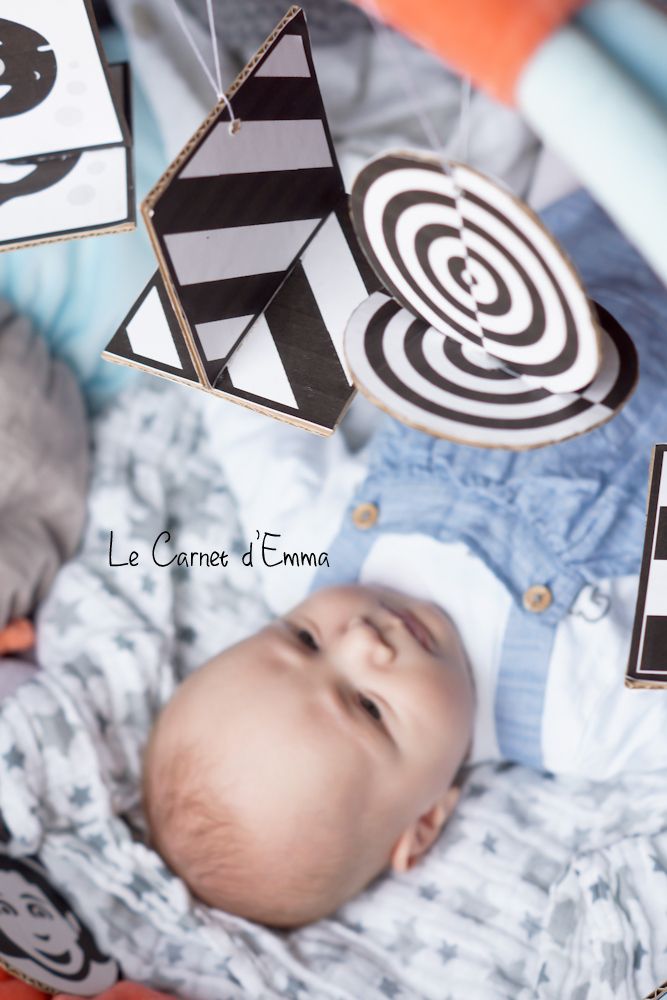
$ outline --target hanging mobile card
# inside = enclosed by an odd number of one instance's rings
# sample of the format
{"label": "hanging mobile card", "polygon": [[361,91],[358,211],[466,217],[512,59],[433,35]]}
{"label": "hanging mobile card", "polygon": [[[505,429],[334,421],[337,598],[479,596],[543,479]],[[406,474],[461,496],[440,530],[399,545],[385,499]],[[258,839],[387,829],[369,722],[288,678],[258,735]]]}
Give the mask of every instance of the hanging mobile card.
{"label": "hanging mobile card", "polygon": [[653,451],[648,494],[647,522],[641,571],[631,646],[626,677],[626,686],[652,688],[667,686],[667,464],[665,460],[667,444],[656,444]]}
{"label": "hanging mobile card", "polygon": [[0,250],[9,250],[38,243],[134,229],[134,203],[130,133],[124,109],[127,103],[127,74],[113,76],[107,67],[89,0],[3,0],[0,23]]}
{"label": "hanging mobile card", "polygon": [[12,974],[49,993],[63,993],[84,997],[92,997],[111,988],[121,973],[116,962],[100,952],[90,932],[51,883],[42,865],[34,858],[15,858],[0,852],[0,964]]}
{"label": "hanging mobile card", "polygon": [[318,433],[332,433],[355,392],[344,358],[342,337],[349,314],[379,285],[359,248],[349,220],[347,202],[314,69],[305,17],[298,7],[293,7],[227,92],[240,126],[231,133],[229,107],[221,101],[145,200],[141,209],[158,258],[159,270],[102,356],[190,384]]}
{"label": "hanging mobile card", "polygon": [[629,337],[606,311],[590,302],[570,262],[536,216],[519,200],[471,167],[408,154],[387,154],[366,165],[354,183],[351,198],[352,217],[359,241],[375,272],[395,298],[377,292],[353,313],[346,331],[345,350],[356,384],[372,401],[403,422],[434,435],[477,446],[516,449],[539,447],[581,434],[611,418],[630,396],[637,379],[637,355]]}

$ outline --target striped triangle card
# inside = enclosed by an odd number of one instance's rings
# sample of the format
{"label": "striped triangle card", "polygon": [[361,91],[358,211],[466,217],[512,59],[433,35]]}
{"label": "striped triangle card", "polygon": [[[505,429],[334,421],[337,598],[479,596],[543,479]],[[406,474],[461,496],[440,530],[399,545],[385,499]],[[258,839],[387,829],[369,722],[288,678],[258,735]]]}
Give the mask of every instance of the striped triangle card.
{"label": "striped triangle card", "polygon": [[653,450],[648,496],[646,530],[632,638],[626,677],[626,686],[654,688],[667,686],[667,461],[667,444],[656,444]]}
{"label": "striped triangle card", "polygon": [[132,229],[135,224],[131,140],[128,119],[128,70],[107,66],[89,0],[3,0],[0,13],[0,252],[41,243]]}
{"label": "striped triangle card", "polygon": [[226,95],[233,105],[233,125],[226,100],[219,103],[141,205],[158,261],[158,271],[103,354],[106,359],[138,367],[164,377],[176,379],[323,435],[333,432],[355,391],[343,352],[343,335],[349,315],[379,284],[358,245],[349,218],[348,204],[314,69],[305,16],[298,7],[292,7]]}

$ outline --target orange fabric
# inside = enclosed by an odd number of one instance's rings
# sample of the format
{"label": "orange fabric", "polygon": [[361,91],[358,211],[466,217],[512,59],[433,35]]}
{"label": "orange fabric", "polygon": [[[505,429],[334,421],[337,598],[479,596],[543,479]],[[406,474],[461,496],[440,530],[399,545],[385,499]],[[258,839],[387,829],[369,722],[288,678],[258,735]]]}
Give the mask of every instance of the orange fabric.
{"label": "orange fabric", "polygon": [[[0,1000],[80,1000],[69,995],[59,994],[54,998],[49,994],[43,992],[12,976],[5,970],[0,967]],[[174,1000],[163,993],[158,993],[143,986],[127,981],[120,981],[109,990],[97,996],[96,1000]]]}
{"label": "orange fabric", "polygon": [[446,0],[354,0],[371,14],[376,10],[384,20],[438,55],[457,72],[470,77],[475,84],[505,103],[513,104],[515,87],[521,71],[534,52],[559,26],[567,21],[588,0]]}
{"label": "orange fabric", "polygon": [[0,1000],[44,1000],[49,996],[35,987],[29,985],[21,980],[14,978],[3,969],[0,972]]}
{"label": "orange fabric", "polygon": [[[109,990],[97,996],[96,1000],[173,1000],[165,994],[158,993],[143,986],[127,981],[121,981]],[[60,994],[54,1000],[78,1000],[76,998]],[[23,1000],[23,998],[17,998],[17,1000]],[[2,996],[0,993],[0,1000],[2,1000]],[[26,996],[25,1000],[30,1000]]]}
{"label": "orange fabric", "polygon": [[15,653],[24,652],[31,648],[35,642],[35,632],[32,624],[27,618],[13,620],[2,629],[0,629],[0,655]]}

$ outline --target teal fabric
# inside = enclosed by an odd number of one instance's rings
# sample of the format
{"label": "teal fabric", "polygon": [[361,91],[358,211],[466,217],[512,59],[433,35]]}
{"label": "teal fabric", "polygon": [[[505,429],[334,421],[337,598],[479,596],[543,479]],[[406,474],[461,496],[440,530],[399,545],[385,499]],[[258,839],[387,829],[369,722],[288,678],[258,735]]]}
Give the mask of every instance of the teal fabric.
{"label": "teal fabric", "polygon": [[[136,232],[92,237],[0,254],[0,295],[10,301],[18,311],[28,316],[48,343],[52,353],[69,363],[81,383],[90,411],[96,411],[131,379],[147,377],[101,359],[100,354],[155,269],[156,263],[143,224],[139,219]],[[133,91],[133,120],[136,192],[139,200],[150,189],[167,165],[159,134],[145,98],[134,80]],[[102,34],[110,62],[125,58],[124,38],[115,28]]]}

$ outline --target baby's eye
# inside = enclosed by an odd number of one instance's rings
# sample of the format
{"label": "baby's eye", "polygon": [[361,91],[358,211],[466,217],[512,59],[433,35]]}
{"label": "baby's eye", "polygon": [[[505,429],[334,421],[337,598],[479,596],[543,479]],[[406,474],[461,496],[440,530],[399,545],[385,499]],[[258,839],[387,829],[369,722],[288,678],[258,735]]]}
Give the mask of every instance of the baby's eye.
{"label": "baby's eye", "polygon": [[382,713],[375,702],[365,696],[360,694],[359,698],[359,702],[363,710],[376,721],[382,721]]}
{"label": "baby's eye", "polygon": [[313,651],[317,651],[319,648],[317,643],[311,632],[305,629],[299,629],[296,634],[299,641],[305,646]]}

